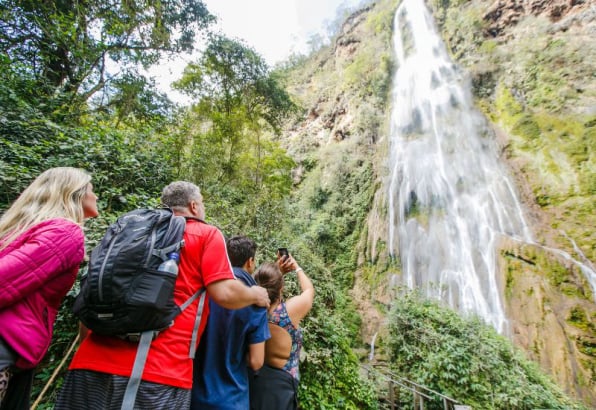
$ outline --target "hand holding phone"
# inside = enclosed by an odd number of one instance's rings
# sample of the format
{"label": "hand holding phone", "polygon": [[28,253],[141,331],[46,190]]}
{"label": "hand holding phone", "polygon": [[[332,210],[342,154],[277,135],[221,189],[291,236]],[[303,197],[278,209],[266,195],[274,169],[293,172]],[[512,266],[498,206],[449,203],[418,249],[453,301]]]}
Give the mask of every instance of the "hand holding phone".
{"label": "hand holding phone", "polygon": [[280,268],[281,272],[285,275],[285,274],[294,270],[296,263],[289,253],[287,248],[278,248],[278,254],[277,252],[278,258],[277,263]]}
{"label": "hand holding phone", "polygon": [[284,262],[289,256],[289,254],[287,248],[278,248],[278,257],[282,259]]}

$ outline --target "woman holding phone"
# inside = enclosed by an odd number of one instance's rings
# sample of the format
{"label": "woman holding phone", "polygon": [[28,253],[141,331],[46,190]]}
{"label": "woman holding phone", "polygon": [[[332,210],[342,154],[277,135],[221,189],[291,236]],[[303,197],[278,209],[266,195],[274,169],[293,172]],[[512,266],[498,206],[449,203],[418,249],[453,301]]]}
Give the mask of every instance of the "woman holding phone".
{"label": "woman holding phone", "polygon": [[[312,308],[315,290],[311,281],[290,254],[284,253],[284,248],[279,248],[277,263],[264,263],[255,274],[255,279],[258,285],[267,289],[271,303],[268,313],[269,327],[272,336],[265,344],[265,366],[250,376],[250,394],[251,410],[262,410],[277,409],[281,410],[298,408],[297,389],[300,376],[299,371],[299,361],[303,340],[303,336],[299,324]],[[301,289],[301,294],[283,300],[284,276],[285,272],[295,272]]]}

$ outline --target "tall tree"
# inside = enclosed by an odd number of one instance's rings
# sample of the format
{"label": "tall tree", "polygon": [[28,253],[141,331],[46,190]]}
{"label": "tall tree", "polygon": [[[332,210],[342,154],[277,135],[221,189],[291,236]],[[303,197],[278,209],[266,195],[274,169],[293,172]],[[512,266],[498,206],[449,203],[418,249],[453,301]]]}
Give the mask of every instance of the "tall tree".
{"label": "tall tree", "polygon": [[[210,124],[204,135],[209,135],[210,141],[220,147],[222,169],[228,177],[233,177],[242,142],[250,140],[249,135],[258,135],[268,129],[278,134],[281,121],[296,108],[289,96],[274,75],[270,73],[268,66],[261,56],[242,42],[219,35],[211,37],[206,49],[197,62],[189,64],[184,70],[182,78],[173,86],[197,100],[193,111],[202,120]],[[253,138],[257,143],[257,149],[260,149],[259,138]]]}
{"label": "tall tree", "polygon": [[36,78],[40,89],[50,95],[58,91],[77,93],[84,101],[103,87],[115,73],[109,73],[110,60],[114,62],[126,73],[126,67],[141,64],[149,66],[157,62],[162,53],[173,52],[187,52],[193,50],[196,36],[207,28],[215,19],[200,0],[0,0],[0,53],[8,56],[13,67],[18,67]]}
{"label": "tall tree", "polygon": [[122,122],[127,123],[137,122],[157,125],[161,122],[166,121],[172,114],[172,103],[165,94],[158,91],[153,80],[147,78],[139,73],[128,73],[112,82],[110,90],[107,94],[102,94],[102,99],[108,102],[97,105],[110,109],[108,111],[113,114],[116,127]]}
{"label": "tall tree", "polygon": [[[190,179],[200,181],[216,214],[231,220],[237,225],[254,227],[267,225],[277,212],[266,212],[280,205],[280,200],[288,194],[292,183],[290,173],[295,163],[271,136],[280,133],[281,123],[296,107],[278,79],[270,71],[263,58],[240,41],[218,35],[210,38],[205,51],[198,60],[185,68],[182,78],[173,85],[196,101],[181,121],[179,138],[186,150],[188,167],[186,171]],[[230,202],[235,204],[234,211],[229,208]]]}

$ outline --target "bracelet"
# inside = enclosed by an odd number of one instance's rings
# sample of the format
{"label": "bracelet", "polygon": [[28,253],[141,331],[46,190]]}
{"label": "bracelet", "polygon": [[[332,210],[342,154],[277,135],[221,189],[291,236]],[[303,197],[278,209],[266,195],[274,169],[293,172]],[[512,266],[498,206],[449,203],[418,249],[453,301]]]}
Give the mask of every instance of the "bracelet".
{"label": "bracelet", "polygon": [[302,268],[300,267],[298,267],[295,271],[297,274],[299,271],[304,272]]}

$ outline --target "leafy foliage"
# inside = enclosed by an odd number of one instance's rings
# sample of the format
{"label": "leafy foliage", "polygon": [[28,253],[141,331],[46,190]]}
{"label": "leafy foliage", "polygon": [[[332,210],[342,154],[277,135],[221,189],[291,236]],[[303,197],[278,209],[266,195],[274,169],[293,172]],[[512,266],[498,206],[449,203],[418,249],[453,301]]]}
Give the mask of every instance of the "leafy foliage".
{"label": "leafy foliage", "polygon": [[[281,120],[294,109],[294,105],[285,90],[281,87],[274,75],[270,75],[268,67],[262,57],[249,47],[238,41],[222,36],[212,36],[206,49],[197,63],[191,63],[185,68],[182,78],[174,84],[179,90],[199,100],[201,108],[205,111],[222,114],[228,121],[234,112],[240,109],[244,112],[247,118],[253,120],[262,119],[266,121],[269,126],[278,131]],[[229,138],[233,141],[234,135]]]}
{"label": "leafy foliage", "polygon": [[[317,290],[315,306],[304,323],[305,350],[299,394],[302,407],[316,409],[376,409],[374,386],[360,378],[359,361],[353,351],[361,323],[348,294],[357,265],[358,245],[375,188],[369,142],[374,144],[382,130],[382,113],[390,82],[391,61],[386,53],[395,0],[380,2],[366,24],[380,37],[348,62],[343,84],[334,83],[339,76],[324,72],[328,50],[322,49],[313,60],[298,57],[282,71],[271,72],[259,55],[239,41],[213,35],[204,53],[186,69],[177,86],[195,99],[193,106],[176,111],[167,98],[156,91],[152,80],[139,75],[135,62],[148,67],[164,52],[191,50],[194,38],[213,21],[201,1],[160,0],[115,2],[0,0],[0,209],[5,209],[30,181],[46,168],[67,165],[89,169],[99,198],[100,217],[86,222],[87,249],[92,249],[116,215],[137,207],[156,205],[161,188],[173,179],[188,179],[202,187],[209,221],[220,227],[226,235],[247,234],[259,243],[259,260],[272,260],[278,245],[286,245],[312,278]],[[394,313],[391,347],[400,372],[481,408],[528,408],[535,405],[558,407],[566,403],[548,381],[507,344],[476,321],[469,324],[439,308],[405,296]],[[327,82],[315,97],[337,102],[354,87],[360,91],[348,104],[357,115],[345,141],[337,141],[314,153],[301,146],[288,152],[277,139],[291,114],[297,110],[285,82],[291,77],[305,85],[305,78],[315,74]],[[37,395],[63,357],[76,332],[76,320],[69,311],[76,289],[66,299],[56,322],[53,343],[36,376],[33,397]],[[50,408],[62,380],[59,376],[40,408]],[[585,164],[587,155],[580,142],[571,154]],[[299,182],[291,176],[297,164],[307,173]],[[290,278],[286,291],[296,293],[299,284]],[[309,142],[307,135],[299,135],[306,145],[319,148],[320,141]],[[580,326],[585,319],[578,310],[571,319]],[[593,124],[584,128],[583,140],[589,141]],[[119,73],[109,73],[108,61],[114,61]],[[584,350],[594,349],[586,340]],[[369,61],[379,62],[373,69]]]}
{"label": "leafy foliage", "polygon": [[[464,318],[435,302],[425,299],[415,292],[403,292],[397,299],[390,314],[390,347],[393,366],[396,372],[411,380],[447,395],[474,408],[491,409],[513,408],[520,409],[548,408],[559,409],[582,408],[579,404],[571,402],[550,379],[543,374],[535,363],[531,362],[504,337],[497,334],[495,330],[476,317]],[[442,403],[436,402],[430,408],[442,409]]]}
{"label": "leafy foliage", "polygon": [[129,124],[133,122],[138,122],[157,125],[166,121],[173,115],[172,108],[172,104],[168,97],[164,94],[155,90],[155,81],[144,76],[138,73],[127,73],[118,78],[113,80],[109,91],[106,95],[102,95],[102,99],[108,100],[106,104],[102,101],[97,101],[98,106],[105,106],[112,114],[115,117],[116,127],[122,122]]}
{"label": "leafy foliage", "polygon": [[48,96],[57,91],[64,91],[85,100],[101,88],[108,79],[111,59],[124,71],[128,63],[141,63],[146,66],[153,65],[164,52],[180,52],[193,50],[196,36],[214,20],[201,1],[163,0],[109,2],[93,0],[84,2],[67,0],[53,1],[21,0],[5,0],[0,3],[0,52],[8,57],[13,64],[21,65],[23,70],[34,77],[39,91]]}
{"label": "leafy foliage", "polygon": [[44,117],[42,113],[17,98],[11,98],[17,105],[5,104],[6,100],[11,100],[10,96],[2,95],[2,89],[0,85],[0,100],[4,109],[0,112],[5,121],[0,121],[0,157],[2,164],[0,171],[0,179],[4,182],[0,191],[0,207],[4,208],[42,171],[48,168],[58,166],[73,166],[83,168],[91,172],[96,190],[100,196],[99,204],[102,209],[108,212],[118,212],[145,203],[157,193],[166,182],[171,180],[172,170],[159,152],[154,151],[155,144],[160,144],[159,138],[148,131],[138,130],[127,132],[111,129],[100,122],[93,122],[86,126],[65,124],[59,125]]}
{"label": "leafy foliage", "polygon": [[[39,87],[39,79],[34,66],[27,66],[26,61],[15,63],[3,55],[0,59],[0,209],[6,209],[22,190],[40,173],[47,168],[59,166],[73,166],[83,168],[92,173],[92,181],[99,196],[100,217],[86,223],[87,249],[92,249],[117,214],[136,207],[154,205],[162,186],[173,179],[175,164],[170,159],[168,137],[160,132],[168,120],[158,107],[141,101],[142,111],[150,121],[128,121],[132,127],[122,128],[118,126],[118,117],[114,120],[111,116],[91,115],[85,104],[64,105],[71,100],[70,93],[60,92],[47,96],[45,87]],[[70,311],[73,295],[67,297],[57,317],[53,341],[43,363],[38,368],[33,389],[35,398],[64,356],[76,333],[78,323]],[[40,408],[49,408],[61,383],[60,377],[52,386]]]}
{"label": "leafy foliage", "polygon": [[369,382],[365,382],[360,378],[358,361],[349,344],[350,337],[344,325],[339,320],[338,315],[328,316],[330,320],[323,320],[324,314],[307,318],[305,344],[307,351],[307,359],[300,365],[302,376],[299,394],[299,400],[302,407],[309,409],[348,409],[359,410],[376,408],[377,400],[373,387]]}
{"label": "leafy foliage", "polygon": [[[255,51],[238,41],[219,36],[213,36],[203,54],[198,61],[187,66],[181,79],[175,83],[175,87],[197,100],[195,104],[179,117],[182,125],[176,133],[178,145],[186,147],[183,174],[193,179],[200,180],[208,201],[214,204],[214,213],[222,220],[228,218],[237,222],[243,230],[261,221],[265,214],[260,210],[276,208],[275,202],[288,195],[291,186],[290,171],[294,166],[294,162],[271,136],[279,133],[279,125],[296,107],[274,74],[270,72],[265,62]],[[229,208],[231,202],[235,207]]]}

